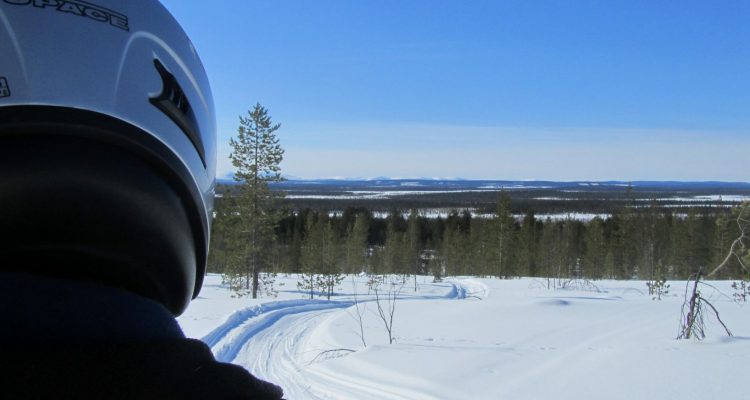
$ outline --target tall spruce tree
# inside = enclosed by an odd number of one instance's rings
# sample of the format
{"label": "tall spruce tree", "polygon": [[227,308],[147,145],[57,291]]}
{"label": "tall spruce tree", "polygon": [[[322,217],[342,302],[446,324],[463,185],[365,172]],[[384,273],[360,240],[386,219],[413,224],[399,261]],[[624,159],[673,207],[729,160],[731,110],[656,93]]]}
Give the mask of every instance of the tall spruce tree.
{"label": "tall spruce tree", "polygon": [[239,183],[239,192],[236,198],[236,208],[234,213],[240,221],[230,235],[235,254],[234,262],[227,266],[225,273],[226,281],[242,283],[233,285],[236,289],[252,292],[252,298],[257,298],[262,283],[269,280],[261,279],[261,274],[271,272],[272,255],[269,250],[274,243],[274,229],[279,217],[275,209],[276,201],[282,194],[270,190],[269,183],[281,181],[280,166],[284,152],[275,133],[281,125],[273,123],[266,108],[258,103],[247,113],[247,117],[239,117],[240,122],[236,138],[229,139],[232,150],[230,158],[235,169],[234,179]]}

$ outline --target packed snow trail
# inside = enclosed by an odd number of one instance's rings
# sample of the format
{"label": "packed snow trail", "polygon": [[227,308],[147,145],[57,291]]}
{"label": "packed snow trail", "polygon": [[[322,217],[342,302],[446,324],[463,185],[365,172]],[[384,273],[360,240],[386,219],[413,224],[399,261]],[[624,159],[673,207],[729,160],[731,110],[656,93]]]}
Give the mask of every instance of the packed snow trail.
{"label": "packed snow trail", "polygon": [[[333,374],[323,369],[310,368],[310,364],[327,349],[309,349],[306,345],[310,334],[327,316],[355,305],[355,300],[322,301],[318,300],[290,300],[266,303],[236,311],[227,317],[224,322],[201,339],[210,346],[218,361],[229,362],[241,365],[260,377],[284,387],[286,398],[330,399],[335,398],[383,399],[403,400],[410,399],[430,400],[435,398],[404,388],[391,388],[372,381],[348,377],[343,374]],[[467,279],[449,281],[450,288],[445,295],[399,295],[398,301],[448,299],[482,298],[490,292],[482,282]],[[364,297],[359,304],[374,302],[372,298]]]}
{"label": "packed snow trail", "polygon": [[293,300],[267,303],[237,311],[229,316],[225,322],[201,339],[211,347],[217,360],[224,362],[232,362],[245,342],[262,331],[268,329],[285,316],[316,311],[321,311],[339,308],[346,308],[354,305],[354,301],[336,301]]}
{"label": "packed snow trail", "polygon": [[286,315],[275,323],[273,328],[261,331],[251,340],[246,342],[237,356],[232,362],[243,366],[260,377],[275,383],[283,388],[287,399],[341,399],[424,400],[434,399],[404,388],[395,388],[378,384],[376,380],[364,380],[347,377],[346,370],[336,374],[328,374],[325,370],[315,369],[312,363],[325,349],[311,349],[307,345],[310,333],[323,321],[338,310],[322,310],[303,313]]}

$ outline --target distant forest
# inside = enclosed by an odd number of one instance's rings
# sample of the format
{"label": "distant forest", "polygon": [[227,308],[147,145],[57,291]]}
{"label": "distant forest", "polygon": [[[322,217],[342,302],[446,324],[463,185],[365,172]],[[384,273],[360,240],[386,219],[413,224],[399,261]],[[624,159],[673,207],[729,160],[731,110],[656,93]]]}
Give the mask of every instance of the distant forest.
{"label": "distant forest", "polygon": [[[516,215],[523,215],[532,210],[535,214],[582,213],[609,214],[618,209],[648,207],[669,208],[673,215],[686,215],[689,209],[697,207],[726,208],[738,205],[736,201],[721,200],[721,195],[729,198],[739,196],[750,197],[750,189],[744,185],[739,187],[718,185],[707,187],[694,186],[686,187],[616,187],[584,188],[580,190],[548,188],[513,190],[505,191],[512,197],[511,212]],[[274,190],[281,191],[290,196],[282,200],[279,205],[282,209],[295,210],[336,211],[340,213],[347,209],[366,209],[375,213],[388,212],[395,209],[408,213],[412,209],[422,210],[437,209],[462,211],[469,209],[478,214],[489,214],[495,211],[498,200],[498,190],[470,191],[439,191],[433,186],[418,193],[380,198],[350,198],[342,195],[351,190],[374,190],[372,187],[351,187],[341,186],[276,184]],[[222,197],[232,197],[237,193],[238,185],[219,184],[217,188],[220,203]],[[712,201],[686,200],[698,196],[719,197]]]}
{"label": "distant forest", "polygon": [[[656,280],[661,279],[686,279],[700,268],[706,271],[719,264],[726,257],[732,242],[740,234],[736,219],[739,207],[726,206],[669,208],[663,207],[655,200],[635,207],[636,202],[623,195],[621,199],[610,201],[578,199],[580,209],[612,216],[584,221],[572,219],[556,220],[537,218],[536,213],[570,211],[570,203],[565,201],[536,203],[526,193],[523,199],[510,198],[515,192],[468,193],[483,200],[473,203],[491,216],[473,217],[471,213],[454,211],[445,217],[427,218],[419,215],[416,209],[435,206],[448,207],[438,195],[422,197],[412,204],[410,199],[371,204],[359,203],[333,212],[315,204],[283,201],[275,231],[275,242],[270,251],[274,273],[310,272],[305,254],[320,250],[312,247],[325,247],[329,253],[326,271],[339,273],[412,274],[493,276],[507,278],[526,276],[533,277],[599,279],[603,278]],[[216,199],[216,214],[208,270],[212,272],[224,272],[235,259],[225,239],[236,226],[237,210],[231,191],[225,191],[224,196]],[[739,263],[735,258],[716,278],[736,279],[746,277]],[[375,218],[372,211],[386,208],[390,211],[386,218]],[[494,196],[494,207],[488,207],[486,196]],[[366,234],[353,237],[355,229],[365,229]],[[460,205],[467,206],[464,198]]]}

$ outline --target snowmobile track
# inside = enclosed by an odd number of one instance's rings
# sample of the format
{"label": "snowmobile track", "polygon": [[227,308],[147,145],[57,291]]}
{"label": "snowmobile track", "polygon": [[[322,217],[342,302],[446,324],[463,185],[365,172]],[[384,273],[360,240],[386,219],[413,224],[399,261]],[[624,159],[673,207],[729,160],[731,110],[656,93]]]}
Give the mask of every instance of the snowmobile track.
{"label": "snowmobile track", "polygon": [[[432,399],[418,393],[406,393],[400,389],[395,391],[372,382],[363,382],[359,379],[338,375],[334,376],[319,369],[308,369],[309,361],[315,355],[303,354],[309,334],[329,315],[356,305],[354,300],[327,301],[302,299],[266,303],[236,311],[228,316],[223,323],[202,338],[211,348],[218,360],[242,365],[259,377],[275,383],[284,388],[286,398],[303,398],[320,399],[343,398],[378,399]],[[489,293],[487,286],[480,282],[469,279],[457,279],[446,282],[451,286],[444,296],[418,296],[400,295],[398,301],[436,299],[457,300],[486,297]],[[360,303],[375,301],[371,299],[360,299]],[[327,385],[320,385],[322,380]]]}

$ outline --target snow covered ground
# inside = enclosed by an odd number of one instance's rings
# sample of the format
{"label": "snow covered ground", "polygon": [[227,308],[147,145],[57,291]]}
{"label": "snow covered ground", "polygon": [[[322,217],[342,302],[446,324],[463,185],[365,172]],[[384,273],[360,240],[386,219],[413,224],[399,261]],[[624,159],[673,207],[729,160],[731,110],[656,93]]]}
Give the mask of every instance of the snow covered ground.
{"label": "snow covered ground", "polygon": [[339,193],[323,195],[313,194],[287,194],[285,197],[289,199],[336,199],[340,200],[363,199],[387,199],[399,196],[410,196],[421,195],[444,194],[465,193],[482,192],[495,192],[495,190],[479,189],[457,189],[455,190],[394,190],[372,191],[347,191]]}
{"label": "snow covered ground", "polygon": [[[417,210],[418,216],[431,219],[441,218],[446,220],[453,211],[460,215],[467,210],[471,214],[472,218],[490,219],[496,216],[492,213],[483,213],[477,212],[475,208],[461,208],[457,209],[441,208],[425,208]],[[549,219],[555,221],[575,220],[587,222],[597,217],[605,220],[613,215],[606,213],[561,212],[563,213],[544,213],[536,214],[535,219],[543,221]],[[384,219],[390,217],[390,212],[384,211],[376,211],[372,213],[374,218]],[[341,217],[344,212],[340,210],[335,210],[328,213],[329,217]],[[514,218],[520,222],[524,219],[525,214],[513,214]],[[401,214],[404,219],[409,217],[411,211],[405,211]]]}
{"label": "snow covered ground", "polygon": [[[650,300],[643,281],[595,281],[598,290],[547,290],[547,280],[523,279],[511,280],[456,278],[433,284],[431,277],[418,277],[418,292],[414,291],[414,280],[407,280],[397,300],[393,324],[395,343],[390,344],[365,277],[347,278],[332,301],[310,300],[296,289],[296,277],[280,277],[279,298],[254,300],[233,298],[217,275],[209,275],[200,296],[178,320],[188,336],[202,339],[211,346],[218,359],[242,365],[256,375],[283,386],[287,399],[629,399],[692,399],[747,398],[745,379],[750,358],[750,306],[740,306],[725,295],[731,295],[730,282],[711,282],[717,289],[705,288],[702,295],[712,301],[735,336],[728,338],[716,321],[709,317],[706,341],[676,341],[685,282],[671,282],[670,293],[661,301]],[[361,338],[357,306],[363,315],[364,345]]]}

